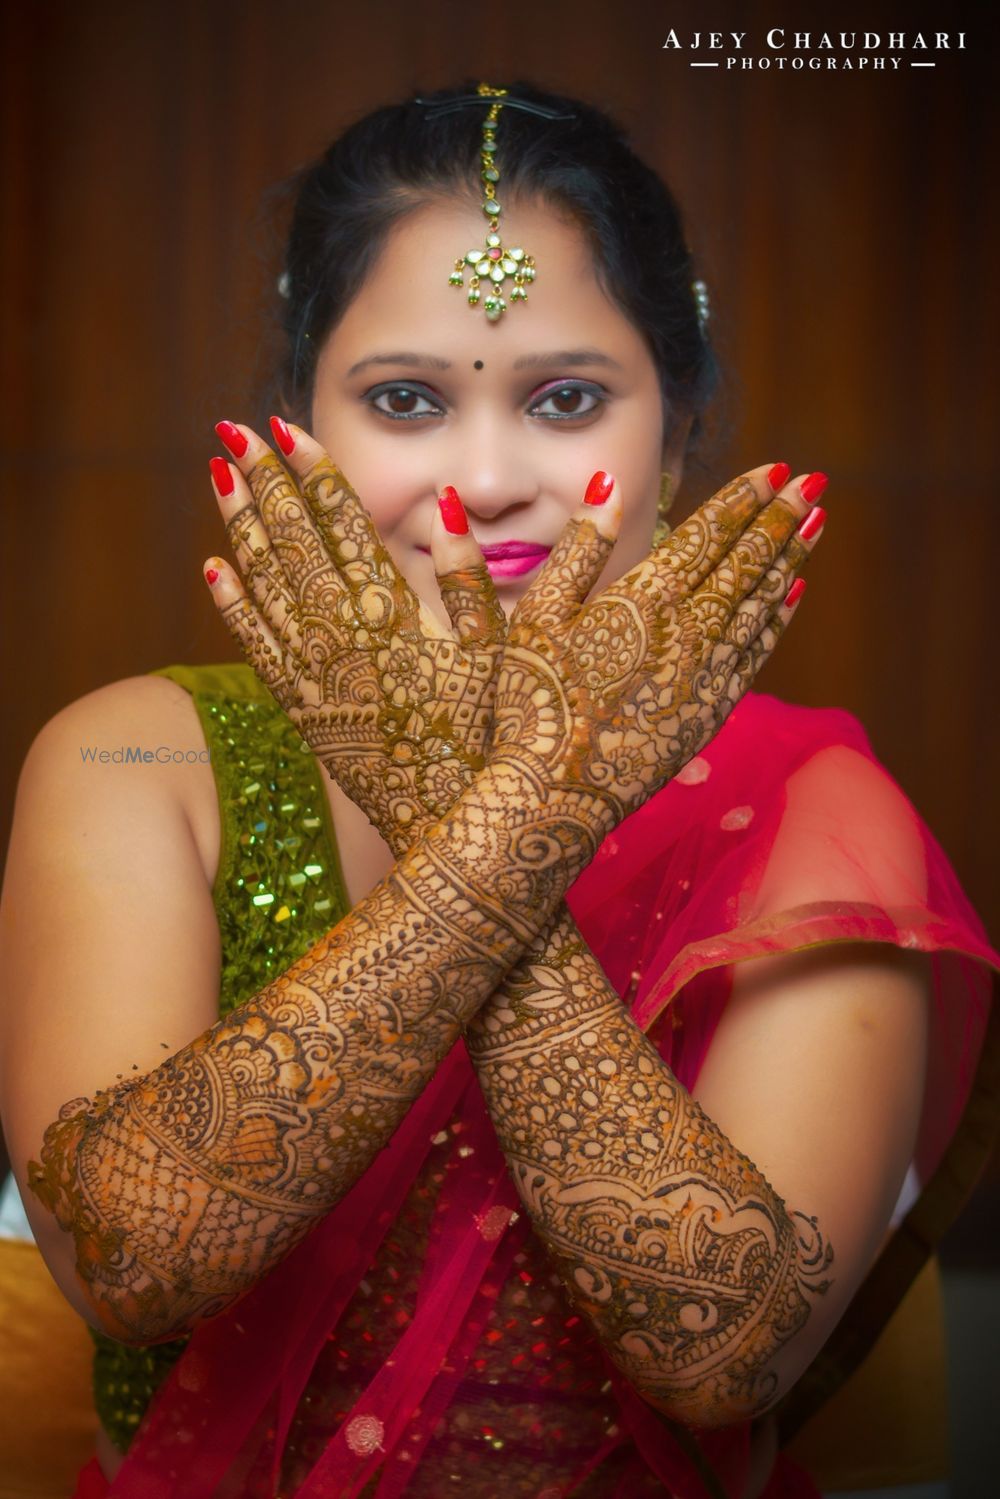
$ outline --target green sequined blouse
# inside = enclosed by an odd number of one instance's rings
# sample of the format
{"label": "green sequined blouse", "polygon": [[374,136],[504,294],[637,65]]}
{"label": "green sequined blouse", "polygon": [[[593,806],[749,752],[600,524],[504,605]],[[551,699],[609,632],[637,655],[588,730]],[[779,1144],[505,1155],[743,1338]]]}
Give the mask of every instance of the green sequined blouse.
{"label": "green sequined blouse", "polygon": [[[219,1015],[227,1014],[286,970],[349,911],[328,803],[317,762],[296,729],[247,665],[166,666],[150,674],[167,676],[192,694],[209,750],[219,801],[221,828],[220,860],[212,894],[221,937]],[[125,1453],[153,1395],[188,1343],[187,1337],[143,1348],[123,1345],[90,1328],[95,1345],[93,1388],[98,1417],[119,1452]]]}

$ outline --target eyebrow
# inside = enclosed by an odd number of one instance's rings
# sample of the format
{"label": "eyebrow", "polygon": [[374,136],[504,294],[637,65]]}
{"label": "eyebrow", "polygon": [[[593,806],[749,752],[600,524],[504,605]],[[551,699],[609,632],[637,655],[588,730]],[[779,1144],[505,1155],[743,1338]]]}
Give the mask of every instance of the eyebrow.
{"label": "eyebrow", "polygon": [[[600,366],[621,370],[620,363],[600,350],[584,348],[525,355],[516,360],[513,366],[513,370],[558,366]],[[452,362],[439,356],[408,351],[372,354],[354,364],[346,373],[349,380],[368,366],[401,364],[413,367],[443,370],[452,368]]]}
{"label": "eyebrow", "polygon": [[365,368],[374,365],[402,364],[424,368],[447,369],[451,367],[451,362],[438,356],[407,351],[372,354],[353,365],[347,372],[347,378],[351,378]]}
{"label": "eyebrow", "polygon": [[526,355],[516,360],[513,366],[515,370],[548,366],[601,366],[621,370],[621,364],[610,356],[596,349],[582,349],[555,351],[550,353]]}

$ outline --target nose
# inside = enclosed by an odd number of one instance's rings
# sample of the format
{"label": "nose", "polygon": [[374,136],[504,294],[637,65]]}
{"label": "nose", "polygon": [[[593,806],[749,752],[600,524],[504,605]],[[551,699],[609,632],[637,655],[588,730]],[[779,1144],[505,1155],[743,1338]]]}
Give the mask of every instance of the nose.
{"label": "nose", "polygon": [[464,432],[451,457],[452,466],[442,482],[454,486],[473,521],[492,522],[510,510],[531,504],[539,495],[539,475],[530,461],[523,435],[512,431],[495,421],[485,421]]}

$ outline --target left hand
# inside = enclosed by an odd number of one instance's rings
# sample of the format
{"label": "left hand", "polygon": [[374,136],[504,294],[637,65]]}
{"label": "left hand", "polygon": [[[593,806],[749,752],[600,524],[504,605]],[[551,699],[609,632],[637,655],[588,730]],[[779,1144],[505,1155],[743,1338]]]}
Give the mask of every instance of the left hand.
{"label": "left hand", "polygon": [[505,619],[475,537],[450,535],[437,512],[431,526],[431,553],[454,634],[448,635],[400,574],[356,493],[320,446],[299,427],[288,428],[295,446],[283,462],[250,428],[239,428],[248,445],[242,457],[230,459],[231,495],[216,494],[244,584],[221,558],[206,563],[220,574],[211,589],[218,608],[245,657],[345,794],[361,807],[397,857],[408,850],[424,828],[447,811],[483,763],[491,728],[497,666],[505,635]]}

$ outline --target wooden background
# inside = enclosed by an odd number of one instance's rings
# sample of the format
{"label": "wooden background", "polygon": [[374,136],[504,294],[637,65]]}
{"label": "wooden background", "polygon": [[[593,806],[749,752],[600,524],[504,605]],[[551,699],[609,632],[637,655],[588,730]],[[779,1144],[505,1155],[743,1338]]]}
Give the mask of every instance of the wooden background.
{"label": "wooden background", "polygon": [[217,418],[252,419],[263,375],[281,234],[273,189],[352,117],[391,97],[460,80],[528,78],[593,99],[618,115],[679,195],[712,294],[714,332],[728,374],[716,445],[688,475],[680,507],[689,510],[731,474],[770,458],[829,472],[828,525],[797,622],[757,685],[799,703],[844,706],[862,717],[877,751],[934,829],[996,939],[999,882],[995,704],[997,231],[995,78],[983,32],[951,6],[833,8],[837,28],[969,31],[967,51],[928,54],[939,66],[878,73],[701,71],[662,46],[668,27],[748,31],[747,49],[773,25],[819,31],[816,8],[774,3],[664,5],[547,0],[534,6],[391,0],[152,0],[55,0],[6,8],[2,34],[0,286],[5,304],[0,435],[7,569],[3,585],[6,729],[1,807],[7,818],[25,748],[58,707],[100,684],[163,664],[231,659],[235,653],[202,584],[201,561],[223,542],[206,472]]}

